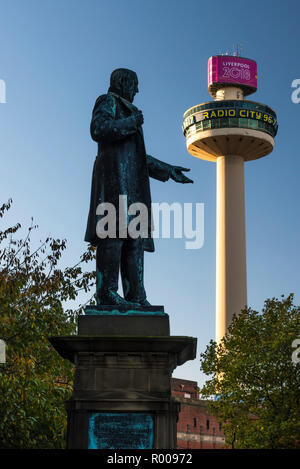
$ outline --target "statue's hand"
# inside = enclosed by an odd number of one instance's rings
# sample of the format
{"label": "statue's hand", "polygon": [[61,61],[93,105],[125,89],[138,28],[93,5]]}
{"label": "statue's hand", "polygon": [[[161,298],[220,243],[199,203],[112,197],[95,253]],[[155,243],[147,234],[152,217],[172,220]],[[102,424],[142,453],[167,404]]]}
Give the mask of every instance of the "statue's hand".
{"label": "statue's hand", "polygon": [[136,120],[136,124],[137,126],[141,126],[144,122],[144,119],[142,111],[136,111],[138,112],[134,113],[134,116]]}
{"label": "statue's hand", "polygon": [[194,181],[190,179],[181,172],[184,171],[186,172],[191,170],[190,169],[179,166],[172,166],[170,172],[170,176],[175,182],[182,183],[193,183]]}

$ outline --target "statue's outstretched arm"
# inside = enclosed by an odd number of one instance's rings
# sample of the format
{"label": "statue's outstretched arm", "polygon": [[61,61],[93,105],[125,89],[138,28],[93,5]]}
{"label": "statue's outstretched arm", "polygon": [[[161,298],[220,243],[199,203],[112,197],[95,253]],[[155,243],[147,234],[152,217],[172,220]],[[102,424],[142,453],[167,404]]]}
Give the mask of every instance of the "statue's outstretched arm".
{"label": "statue's outstretched arm", "polygon": [[153,178],[164,182],[168,180],[170,176],[171,165],[170,165],[155,158],[150,155],[147,154],[147,164],[148,168],[149,176]]}
{"label": "statue's outstretched arm", "polygon": [[176,182],[183,183],[193,183],[193,181],[183,174],[182,171],[190,171],[190,169],[179,166],[175,166],[161,161],[155,158],[150,155],[147,155],[147,161],[149,176],[153,178],[164,182],[171,178]]}
{"label": "statue's outstretched arm", "polygon": [[116,110],[116,103],[115,99],[112,95],[108,94],[99,97],[96,102],[93,111],[90,129],[92,139],[97,142],[104,140],[108,142],[116,141],[127,137],[136,133],[138,126],[138,117],[136,113],[126,118],[115,120]]}

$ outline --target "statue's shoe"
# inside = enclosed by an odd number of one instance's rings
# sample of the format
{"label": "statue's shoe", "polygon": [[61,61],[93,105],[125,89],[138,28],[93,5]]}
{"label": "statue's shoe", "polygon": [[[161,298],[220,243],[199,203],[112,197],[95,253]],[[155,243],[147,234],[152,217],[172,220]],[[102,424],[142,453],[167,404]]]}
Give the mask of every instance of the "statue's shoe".
{"label": "statue's shoe", "polygon": [[123,306],[134,307],[140,305],[137,303],[128,301],[121,297],[117,292],[111,290],[107,292],[106,291],[105,295],[100,296],[99,300],[99,304],[102,306],[108,305]]}
{"label": "statue's shoe", "polygon": [[145,299],[143,300],[138,302],[139,305],[142,306],[151,307],[152,305],[147,301],[149,300]]}

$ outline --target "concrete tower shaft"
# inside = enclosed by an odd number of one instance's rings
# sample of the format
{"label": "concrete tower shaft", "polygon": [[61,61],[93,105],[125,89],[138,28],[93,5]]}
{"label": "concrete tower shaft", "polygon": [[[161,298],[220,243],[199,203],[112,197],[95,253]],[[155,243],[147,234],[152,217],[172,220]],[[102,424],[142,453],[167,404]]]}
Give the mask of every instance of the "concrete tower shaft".
{"label": "concrete tower shaft", "polygon": [[238,155],[220,156],[217,160],[217,205],[216,228],[216,334],[217,342],[225,335],[227,328],[231,321],[233,314],[238,314],[247,303],[246,262],[246,242],[245,219],[244,173],[244,161],[242,157]]}

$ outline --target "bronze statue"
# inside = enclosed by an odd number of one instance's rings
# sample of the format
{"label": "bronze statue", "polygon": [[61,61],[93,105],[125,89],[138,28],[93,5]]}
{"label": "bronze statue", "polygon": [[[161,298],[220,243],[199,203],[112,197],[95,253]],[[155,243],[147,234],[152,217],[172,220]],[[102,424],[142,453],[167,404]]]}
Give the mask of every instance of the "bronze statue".
{"label": "bronze statue", "polygon": [[[189,169],[164,163],[151,156],[146,154],[142,128],[144,120],[142,112],[132,104],[135,95],[138,91],[138,79],[136,73],[130,70],[121,68],[112,72],[110,80],[110,87],[107,94],[101,95],[96,101],[93,111],[91,125],[91,138],[98,143],[98,154],[94,164],[92,182],[90,207],[85,240],[97,248],[96,261],[97,283],[97,305],[151,306],[146,298],[143,276],[143,264],[144,250],[154,252],[154,244],[151,235],[151,200],[149,176],[164,182],[170,178],[179,183],[191,183],[194,182],[181,172],[190,170]],[[100,217],[96,215],[97,205],[107,201],[115,206],[117,220],[119,215],[119,195],[125,195],[128,206],[139,201],[147,207],[149,216],[148,230],[148,237],[139,237],[135,239],[120,233],[121,228],[117,225],[117,237],[100,239],[97,235],[96,225]],[[121,273],[124,299],[117,293],[119,271],[121,267]]]}

